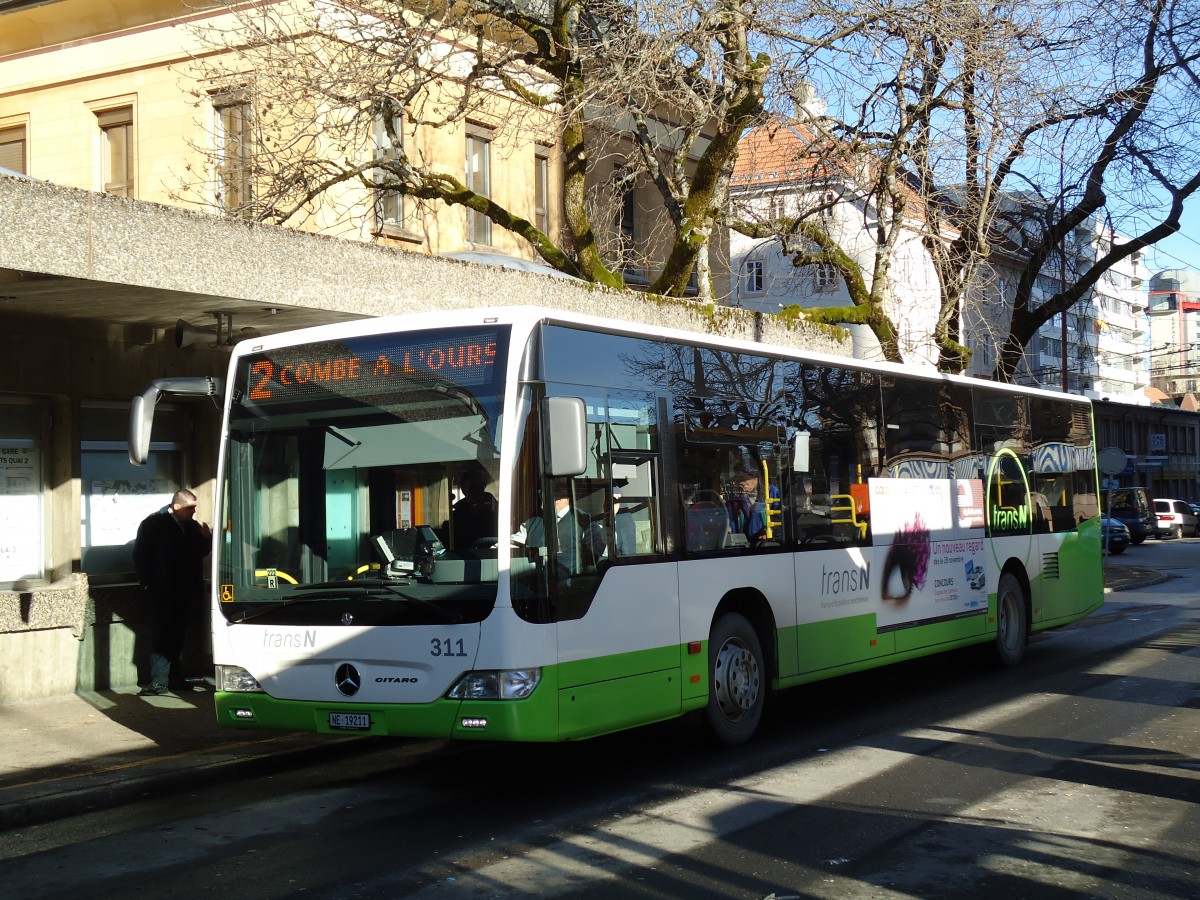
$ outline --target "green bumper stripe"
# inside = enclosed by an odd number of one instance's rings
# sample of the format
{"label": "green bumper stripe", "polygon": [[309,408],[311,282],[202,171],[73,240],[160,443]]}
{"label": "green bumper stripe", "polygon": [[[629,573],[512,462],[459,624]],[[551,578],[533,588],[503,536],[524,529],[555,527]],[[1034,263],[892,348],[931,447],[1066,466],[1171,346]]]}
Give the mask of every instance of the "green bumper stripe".
{"label": "green bumper stripe", "polygon": [[[217,720],[221,726],[250,730],[267,729],[285,731],[333,734],[353,734],[443,739],[557,741],[557,694],[553,686],[544,679],[530,698],[513,701],[464,701],[443,699],[427,704],[362,704],[280,700],[261,693],[216,693],[215,700]],[[370,729],[349,731],[330,727],[330,713],[364,713],[370,716]],[[463,720],[479,723],[479,727],[462,727]],[[253,717],[239,717],[236,712],[249,710]]]}

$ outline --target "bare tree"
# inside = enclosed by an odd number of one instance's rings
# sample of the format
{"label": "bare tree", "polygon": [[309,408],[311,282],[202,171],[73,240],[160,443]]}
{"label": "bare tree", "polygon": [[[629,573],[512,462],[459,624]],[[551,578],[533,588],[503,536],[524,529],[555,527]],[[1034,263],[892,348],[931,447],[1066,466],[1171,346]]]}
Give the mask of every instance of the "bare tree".
{"label": "bare tree", "polygon": [[[937,274],[940,301],[934,334],[942,370],[960,371],[970,356],[960,341],[962,315],[971,298],[988,295],[989,258],[1000,249],[1015,250],[1020,272],[1011,323],[994,376],[1011,380],[1023,349],[1042,324],[1080,299],[1114,263],[1177,229],[1183,202],[1197,187],[1195,54],[1197,50],[1194,5],[1180,0],[1007,4],[962,0],[869,2],[853,9],[861,25],[823,53],[794,56],[773,49],[781,81],[817,81],[834,106],[835,115],[808,118],[801,123],[812,132],[810,168],[836,177],[876,240],[870,262],[854,258],[819,221],[820,204],[774,226],[781,239],[801,242],[794,255],[797,265],[827,264],[842,271],[853,306],[812,312],[825,321],[869,324],[889,358],[900,359],[895,312],[905,300],[895,296],[890,270],[903,232],[919,232]],[[1114,226],[1134,237],[1106,253],[1054,296],[1035,301],[1034,282],[1068,234],[1100,210],[1127,216]],[[1015,197],[1039,197],[1038,216],[1016,224],[1006,218]],[[771,34],[779,47],[791,38],[779,28]],[[1126,204],[1106,207],[1109,196],[1118,191]],[[749,231],[764,234],[762,222]]]}
{"label": "bare tree", "polygon": [[[1016,291],[1009,333],[1002,347],[996,376],[1011,381],[1026,345],[1042,325],[1082,300],[1113,265],[1178,230],[1184,201],[1200,188],[1200,153],[1196,150],[1200,87],[1194,65],[1200,57],[1200,12],[1191,4],[1166,0],[1150,3],[1108,9],[1111,24],[1125,23],[1124,40],[1113,42],[1119,52],[1112,60],[1112,75],[1105,92],[1089,106],[1048,117],[1043,142],[1059,136],[1065,149],[1076,123],[1083,123],[1091,153],[1077,159],[1073,178],[1059,179],[1057,195],[1051,194],[1042,205],[1044,216],[1030,243]],[[1126,194],[1126,202],[1109,213],[1114,228],[1128,235],[1122,243],[1111,242],[1095,261],[1080,268],[1055,294],[1037,303],[1034,299],[1034,281],[1056,254],[1066,254],[1071,232],[1105,209],[1111,193],[1119,190]]]}
{"label": "bare tree", "polygon": [[[675,4],[666,1],[634,4],[617,0],[476,0],[408,5],[369,0],[348,4],[297,3],[230,5],[231,27],[206,30],[194,72],[201,102],[221,91],[240,91],[253,98],[256,126],[252,198],[246,198],[239,211],[251,219],[318,227],[346,223],[356,190],[394,192],[423,203],[464,207],[524,240],[547,263],[564,272],[603,284],[623,287],[624,248],[612,228],[622,212],[620,191],[634,185],[653,185],[664,230],[648,243],[640,262],[653,267],[649,290],[682,296],[697,265],[701,296],[710,296],[710,248],[727,200],[728,178],[742,133],[762,112],[770,59],[751,46],[761,8],[733,0]],[[531,222],[527,211],[507,207],[463,177],[456,160],[420,152],[414,131],[447,131],[477,120],[503,123],[505,131],[553,141],[561,153],[563,234],[553,234]],[[199,196],[206,173],[193,172],[181,195]],[[615,185],[599,173],[602,159],[622,172]],[[214,150],[205,148],[211,168],[220,166]]]}

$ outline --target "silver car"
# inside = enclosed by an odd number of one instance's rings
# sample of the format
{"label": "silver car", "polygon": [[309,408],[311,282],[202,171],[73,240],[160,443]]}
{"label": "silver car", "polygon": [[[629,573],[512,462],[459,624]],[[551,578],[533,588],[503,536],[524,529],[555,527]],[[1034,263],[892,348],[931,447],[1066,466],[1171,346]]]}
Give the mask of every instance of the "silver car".
{"label": "silver car", "polygon": [[1154,508],[1157,519],[1159,537],[1179,538],[1185,536],[1196,537],[1198,528],[1198,520],[1196,515],[1186,503],[1180,500],[1172,499],[1154,499]]}

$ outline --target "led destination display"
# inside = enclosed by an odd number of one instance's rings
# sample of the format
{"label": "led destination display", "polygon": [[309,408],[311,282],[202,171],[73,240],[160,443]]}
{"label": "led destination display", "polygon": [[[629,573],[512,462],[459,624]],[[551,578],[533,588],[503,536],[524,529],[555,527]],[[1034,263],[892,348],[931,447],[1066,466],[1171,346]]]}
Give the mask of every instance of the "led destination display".
{"label": "led destination display", "polygon": [[336,394],[346,396],[366,396],[417,385],[451,384],[472,388],[487,387],[503,377],[503,350],[507,329],[422,332],[373,336],[290,347],[246,357],[240,365],[238,383],[245,401],[254,405],[302,401]]}

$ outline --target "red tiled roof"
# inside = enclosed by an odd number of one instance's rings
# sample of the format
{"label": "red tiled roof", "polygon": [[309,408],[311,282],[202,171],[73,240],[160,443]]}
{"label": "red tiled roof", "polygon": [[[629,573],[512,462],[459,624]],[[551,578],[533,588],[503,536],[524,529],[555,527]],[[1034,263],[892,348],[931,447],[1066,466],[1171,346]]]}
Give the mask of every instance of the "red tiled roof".
{"label": "red tiled roof", "polygon": [[[773,120],[750,131],[739,142],[738,156],[731,182],[733,188],[778,185],[799,181],[836,178],[854,180],[856,164],[849,149],[803,125]],[[924,217],[924,200],[907,185],[902,185],[908,200],[907,214],[919,219]],[[863,158],[873,162],[869,154],[859,154]],[[820,150],[813,148],[820,141]]]}
{"label": "red tiled roof", "polygon": [[797,126],[774,121],[750,131],[739,142],[738,158],[732,178],[733,184],[767,184],[816,177],[818,166],[827,170],[819,174],[828,174],[827,165],[811,148],[815,133]]}

